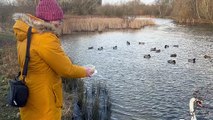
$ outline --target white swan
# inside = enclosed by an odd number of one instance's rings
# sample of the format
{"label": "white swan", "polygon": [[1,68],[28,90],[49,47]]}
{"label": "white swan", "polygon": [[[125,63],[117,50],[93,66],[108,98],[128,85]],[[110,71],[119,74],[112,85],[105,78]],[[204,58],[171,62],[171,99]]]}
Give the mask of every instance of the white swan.
{"label": "white swan", "polygon": [[202,101],[196,98],[191,98],[189,103],[189,107],[191,118],[191,120],[197,120],[195,113],[195,107],[194,109],[195,104],[201,107],[202,107]]}

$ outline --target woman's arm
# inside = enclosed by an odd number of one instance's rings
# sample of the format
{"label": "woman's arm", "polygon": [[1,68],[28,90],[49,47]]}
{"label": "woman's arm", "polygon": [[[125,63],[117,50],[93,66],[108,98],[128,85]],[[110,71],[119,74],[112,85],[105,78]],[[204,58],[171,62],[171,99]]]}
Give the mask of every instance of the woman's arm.
{"label": "woman's arm", "polygon": [[38,51],[39,55],[55,72],[61,76],[69,78],[80,78],[88,76],[87,73],[86,68],[81,66],[74,65],[69,58],[62,49],[59,41],[58,38],[52,35],[48,35],[42,40],[41,40]]}

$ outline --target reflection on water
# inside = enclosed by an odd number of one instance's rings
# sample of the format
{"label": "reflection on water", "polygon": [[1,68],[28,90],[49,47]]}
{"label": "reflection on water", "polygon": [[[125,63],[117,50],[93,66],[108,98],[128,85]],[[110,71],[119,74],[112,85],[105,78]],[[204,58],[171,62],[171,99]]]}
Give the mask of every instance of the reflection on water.
{"label": "reflection on water", "polygon": [[[213,57],[213,33],[212,35],[213,27],[207,26],[185,26],[173,24],[171,20],[159,19],[154,19],[158,25],[134,31],[115,31],[102,33],[82,34],[67,36],[63,37],[62,44],[64,49],[73,60],[76,63],[81,65],[90,64],[95,65],[98,71],[98,75],[84,81],[88,87],[95,81],[99,81],[104,83],[109,88],[112,105],[112,113],[111,119],[118,120],[128,120],[132,119],[141,120],[163,120],[190,119],[188,107],[189,100],[193,95],[194,91],[200,90],[202,88],[212,89],[213,69],[212,70],[213,63],[211,59],[205,59],[203,55],[208,55]],[[198,109],[198,119],[213,119],[213,110],[209,109],[209,114],[202,114],[202,109]],[[205,102],[213,106],[213,99],[206,98]],[[159,54],[149,49],[155,47],[161,50]],[[175,60],[177,64],[169,64],[167,61],[171,59]],[[143,58],[145,54],[150,54],[152,58],[148,59]],[[197,58],[195,63],[188,62],[188,59],[192,59]],[[170,54],[177,54],[177,57],[170,58]],[[125,44],[128,40],[131,44],[129,45]],[[144,42],[144,45],[139,45],[139,42]],[[113,49],[113,46],[117,46],[117,50]],[[97,49],[103,46],[103,50],[99,50]],[[170,45],[166,50],[165,45]],[[177,45],[180,47],[173,47],[173,45]],[[94,49],[87,49],[92,46]]]}

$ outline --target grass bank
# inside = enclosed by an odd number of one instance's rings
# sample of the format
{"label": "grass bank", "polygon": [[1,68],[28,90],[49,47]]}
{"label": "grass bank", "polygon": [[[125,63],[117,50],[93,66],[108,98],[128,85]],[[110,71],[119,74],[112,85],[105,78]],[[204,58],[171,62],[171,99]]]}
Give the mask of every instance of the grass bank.
{"label": "grass bank", "polygon": [[16,42],[12,33],[0,33],[0,76],[3,76],[5,78],[12,78],[16,75],[18,70],[19,70],[17,60],[16,43]]}
{"label": "grass bank", "polygon": [[74,32],[101,32],[109,30],[124,29],[138,29],[142,28],[146,26],[154,25],[154,22],[151,20],[140,20],[128,17],[124,18],[118,18],[100,17],[96,17],[90,16],[92,17],[72,16],[65,16],[63,32],[65,34],[71,34]]}
{"label": "grass bank", "polygon": [[0,114],[0,118],[3,120],[18,120],[18,110],[17,108],[13,108],[8,105],[6,100],[7,100],[8,82],[7,82],[9,78],[11,78],[17,74],[18,68],[17,58],[16,51],[15,41],[12,34],[6,33],[0,33],[0,107],[1,105]]}

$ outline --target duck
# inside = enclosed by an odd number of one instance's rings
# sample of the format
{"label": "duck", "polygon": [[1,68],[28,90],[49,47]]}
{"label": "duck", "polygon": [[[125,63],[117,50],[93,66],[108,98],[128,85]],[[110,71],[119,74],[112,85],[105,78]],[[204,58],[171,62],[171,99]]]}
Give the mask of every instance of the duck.
{"label": "duck", "polygon": [[151,58],[151,55],[150,54],[146,54],[145,56],[144,54],[144,58],[148,58],[147,59]]}
{"label": "duck", "polygon": [[173,47],[179,47],[179,45],[173,45]]}
{"label": "duck", "polygon": [[156,51],[156,47],[152,48],[151,47],[150,51]]}
{"label": "duck", "polygon": [[128,44],[126,45],[130,45],[130,42],[129,41],[125,42]]}
{"label": "duck", "polygon": [[146,43],[144,42],[139,42],[139,45],[144,45]]}
{"label": "duck", "polygon": [[191,120],[197,120],[195,112],[195,105],[200,106],[198,107],[202,107],[202,101],[198,99],[193,97],[193,98],[190,99],[189,104],[189,111],[191,116]]}
{"label": "duck", "polygon": [[211,59],[211,56],[207,55],[204,55],[204,58],[207,59]]}
{"label": "duck", "polygon": [[177,54],[171,54],[170,57],[177,57]]}
{"label": "duck", "polygon": [[195,63],[196,62],[196,58],[192,58],[194,59],[188,59],[188,62]]}
{"label": "duck", "polygon": [[164,47],[165,49],[170,47],[168,46],[170,45],[165,45]]}
{"label": "duck", "polygon": [[159,49],[155,51],[157,52],[155,53],[160,53],[162,51]]}
{"label": "duck", "polygon": [[117,48],[117,46],[114,46],[113,49],[116,50]]}
{"label": "duck", "polygon": [[98,48],[98,50],[103,50],[103,47],[99,47],[101,48]]}
{"label": "duck", "polygon": [[171,64],[176,64],[176,61],[174,60],[168,60],[167,62]]}
{"label": "duck", "polygon": [[92,45],[91,47],[88,47],[88,49],[93,49]]}

